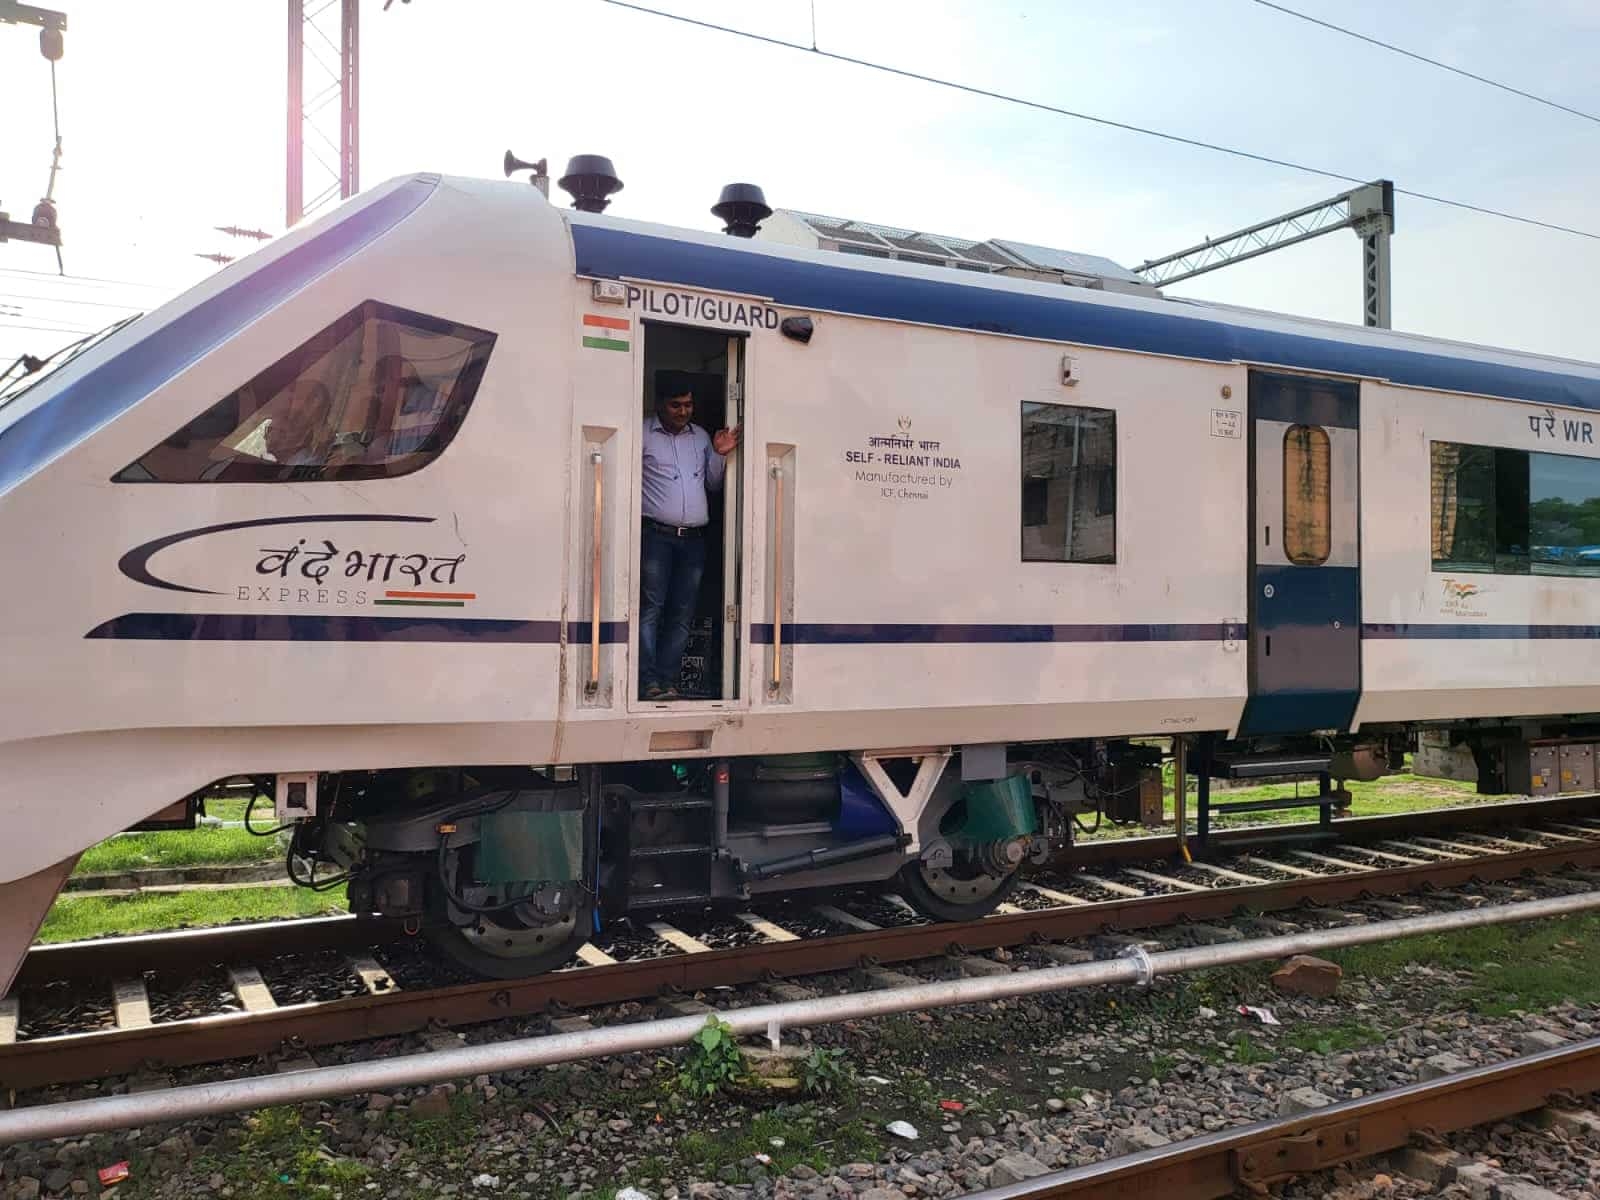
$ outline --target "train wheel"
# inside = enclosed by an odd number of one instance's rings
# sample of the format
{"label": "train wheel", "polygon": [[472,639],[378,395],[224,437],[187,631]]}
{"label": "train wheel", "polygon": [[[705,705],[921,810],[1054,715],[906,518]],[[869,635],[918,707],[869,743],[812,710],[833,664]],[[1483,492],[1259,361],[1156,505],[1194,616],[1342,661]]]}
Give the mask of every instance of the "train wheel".
{"label": "train wheel", "polygon": [[978,919],[993,911],[1013,891],[1020,880],[1020,872],[1015,869],[1000,875],[988,874],[975,867],[960,863],[953,868],[932,868],[919,860],[905,865],[896,878],[901,894],[916,910],[934,920],[954,922]]}
{"label": "train wheel", "polygon": [[532,928],[514,928],[495,923],[490,917],[481,917],[478,924],[465,927],[436,923],[426,928],[425,933],[432,946],[453,963],[474,974],[488,978],[513,979],[534,976],[563,966],[589,938],[593,923],[589,906],[581,906],[568,920]]}

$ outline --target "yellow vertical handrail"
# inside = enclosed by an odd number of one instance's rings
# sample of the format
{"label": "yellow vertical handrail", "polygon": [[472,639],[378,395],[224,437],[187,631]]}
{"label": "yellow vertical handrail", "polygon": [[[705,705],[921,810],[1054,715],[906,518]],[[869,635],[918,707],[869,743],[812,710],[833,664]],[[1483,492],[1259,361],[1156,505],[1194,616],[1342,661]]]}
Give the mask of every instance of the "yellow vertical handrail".
{"label": "yellow vertical handrail", "polygon": [[591,695],[597,691],[600,676],[601,612],[603,512],[603,455],[596,449],[590,456],[593,467],[592,572],[590,651],[589,675],[587,689]]}
{"label": "yellow vertical handrail", "polygon": [[770,688],[775,692],[780,689],[782,681],[782,636],[784,581],[783,535],[784,523],[784,509],[783,472],[780,464],[774,462],[771,467],[771,475],[774,482],[774,576],[773,599],[773,664]]}

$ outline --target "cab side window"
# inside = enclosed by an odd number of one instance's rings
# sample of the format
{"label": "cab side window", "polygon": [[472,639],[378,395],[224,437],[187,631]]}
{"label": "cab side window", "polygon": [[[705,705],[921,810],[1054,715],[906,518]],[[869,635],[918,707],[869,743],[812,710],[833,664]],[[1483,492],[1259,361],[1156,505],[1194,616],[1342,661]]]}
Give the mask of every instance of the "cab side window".
{"label": "cab side window", "polygon": [[114,482],[257,482],[371,479],[403,475],[424,467],[451,442],[471,406],[496,338],[493,333],[368,300],[213,405],[113,477]]}
{"label": "cab side window", "polygon": [[1023,561],[1114,563],[1116,559],[1116,424],[1114,411],[1075,406],[1025,402],[1021,405],[1021,532]]}

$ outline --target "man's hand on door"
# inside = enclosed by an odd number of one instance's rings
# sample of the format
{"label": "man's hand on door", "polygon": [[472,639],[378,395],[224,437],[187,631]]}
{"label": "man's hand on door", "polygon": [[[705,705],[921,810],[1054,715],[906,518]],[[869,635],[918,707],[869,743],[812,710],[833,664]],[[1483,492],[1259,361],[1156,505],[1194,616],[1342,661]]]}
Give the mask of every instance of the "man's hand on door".
{"label": "man's hand on door", "polygon": [[712,438],[712,446],[716,453],[722,456],[726,456],[741,443],[742,427],[735,427],[731,429],[723,429],[714,434]]}

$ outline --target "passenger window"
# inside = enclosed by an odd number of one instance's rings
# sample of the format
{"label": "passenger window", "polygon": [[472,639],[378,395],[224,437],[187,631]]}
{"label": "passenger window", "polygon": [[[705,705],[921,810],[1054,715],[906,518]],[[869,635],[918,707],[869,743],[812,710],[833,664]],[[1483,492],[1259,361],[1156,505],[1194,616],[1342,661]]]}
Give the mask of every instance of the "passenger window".
{"label": "passenger window", "polygon": [[1292,425],[1285,431],[1283,445],[1283,551],[1293,565],[1316,566],[1325,563],[1331,552],[1331,443],[1328,433],[1320,426]]}
{"label": "passenger window", "polygon": [[1431,539],[1434,570],[1494,572],[1495,568],[1496,534],[1495,476],[1495,451],[1489,448],[1436,442],[1431,445]]}
{"label": "passenger window", "polygon": [[402,475],[420,469],[445,449],[459,428],[477,392],[496,334],[368,300],[222,399],[113,477],[116,482],[253,482],[369,479]]}
{"label": "passenger window", "polygon": [[1109,563],[1116,562],[1116,427],[1114,411],[1082,407],[1024,402],[1021,407],[1021,515],[1022,559],[1026,561]]}
{"label": "passenger window", "polygon": [[1600,459],[1438,442],[1431,443],[1431,504],[1433,569],[1437,571],[1574,576],[1600,576]]}
{"label": "passenger window", "polygon": [[1532,574],[1600,576],[1600,460],[1535,452],[1529,455],[1529,526],[1528,541]]}

